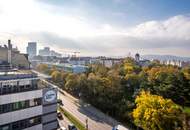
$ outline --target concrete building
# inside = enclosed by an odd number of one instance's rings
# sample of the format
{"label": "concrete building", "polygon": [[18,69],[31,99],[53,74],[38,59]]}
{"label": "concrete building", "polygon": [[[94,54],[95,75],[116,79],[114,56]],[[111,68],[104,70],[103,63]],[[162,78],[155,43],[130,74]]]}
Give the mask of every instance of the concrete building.
{"label": "concrete building", "polygon": [[125,58],[116,58],[102,57],[98,57],[94,58],[91,58],[90,61],[91,64],[97,64],[95,63],[102,64],[107,67],[109,68],[117,64],[121,63],[124,59]]}
{"label": "concrete building", "polygon": [[135,56],[135,61],[141,66],[146,67],[144,66],[149,66],[151,64],[150,60],[145,59],[141,58],[139,53],[136,53]]}
{"label": "concrete building", "polygon": [[[32,71],[28,69],[22,69],[13,67],[12,62],[1,62],[0,65],[0,130],[56,130],[58,126],[57,117],[57,89],[52,87],[49,83]],[[0,60],[3,61],[2,56],[0,55]],[[0,54],[3,52],[1,51],[5,49],[0,50]]]}
{"label": "concrete building", "polygon": [[1,46],[0,47],[0,63],[9,64],[13,67],[15,67],[25,69],[29,69],[30,67],[30,62],[28,60],[28,56],[27,54],[23,54],[18,51],[17,48],[13,48],[11,42],[11,40],[8,40],[8,47],[7,45]]}
{"label": "concrete building", "polygon": [[39,50],[39,55],[42,56],[53,56],[60,57],[63,56],[59,53],[54,51],[55,50],[50,50],[50,48],[48,47],[44,47],[44,49]]}
{"label": "concrete building", "polygon": [[27,51],[28,56],[29,54],[29,58],[32,58],[37,55],[37,43],[35,42],[28,42]]}
{"label": "concrete building", "polygon": [[39,55],[42,56],[49,56],[50,54],[50,48],[48,47],[44,47],[44,49],[39,50]]}

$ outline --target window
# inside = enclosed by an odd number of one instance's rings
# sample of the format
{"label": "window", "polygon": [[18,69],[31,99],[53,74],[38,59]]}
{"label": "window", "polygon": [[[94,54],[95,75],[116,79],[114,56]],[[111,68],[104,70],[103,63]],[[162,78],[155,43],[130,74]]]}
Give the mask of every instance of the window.
{"label": "window", "polygon": [[25,128],[33,126],[41,123],[41,116],[38,116],[31,118],[23,120],[22,120],[8,124],[1,126],[0,125],[0,130],[18,130],[25,129]]}
{"label": "window", "polygon": [[1,127],[0,126],[0,130],[10,130],[10,125],[5,125]]}
{"label": "window", "polygon": [[13,103],[13,110],[18,110],[19,108],[19,102],[15,102],[17,103]]}
{"label": "window", "polygon": [[2,109],[3,113],[11,111],[11,105],[10,104],[6,104],[2,106]]}
{"label": "window", "polygon": [[21,101],[19,105],[20,107],[20,109],[26,108],[27,107],[27,103],[26,102],[28,101]]}
{"label": "window", "polygon": [[37,116],[39,117],[36,117],[29,119],[29,126],[31,126],[36,125],[41,123],[41,117]]}
{"label": "window", "polygon": [[41,105],[42,101],[41,100],[43,99],[40,98],[36,98],[38,99],[34,99],[35,105]]}
{"label": "window", "polygon": [[29,106],[31,107],[35,105],[35,103],[33,99],[29,101]]}
{"label": "window", "polygon": [[20,87],[20,91],[24,91],[25,89],[26,88],[22,85],[20,86],[18,87]]}
{"label": "window", "polygon": [[23,109],[31,107],[37,106],[42,104],[42,98],[38,98],[34,99],[28,100],[17,102],[6,104],[0,105],[0,113],[4,113],[17,110]]}
{"label": "window", "polygon": [[19,122],[20,124],[19,120],[18,122],[14,122],[12,125],[12,129],[15,130],[19,130],[20,128]]}
{"label": "window", "polygon": [[27,128],[27,124],[26,120],[22,120],[21,122],[20,120],[20,129],[22,129]]}

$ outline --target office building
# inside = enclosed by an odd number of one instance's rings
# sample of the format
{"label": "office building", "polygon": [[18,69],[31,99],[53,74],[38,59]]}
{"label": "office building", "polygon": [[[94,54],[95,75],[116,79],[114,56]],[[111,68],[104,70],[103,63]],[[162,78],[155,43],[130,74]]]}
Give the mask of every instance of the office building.
{"label": "office building", "polygon": [[50,48],[48,47],[44,47],[44,49],[39,50],[39,55],[42,56],[53,56],[60,57],[63,56],[59,53],[54,51],[55,50],[50,50]]}
{"label": "office building", "polygon": [[28,56],[29,54],[29,58],[32,58],[37,55],[37,43],[35,42],[28,42],[27,51]]}
{"label": "office building", "polygon": [[36,73],[29,69],[22,69],[12,65],[11,66],[12,62],[6,62],[8,61],[1,58],[4,57],[0,50],[0,63],[0,130],[56,130],[58,126],[57,117],[57,89],[53,87],[41,77],[36,74]]}

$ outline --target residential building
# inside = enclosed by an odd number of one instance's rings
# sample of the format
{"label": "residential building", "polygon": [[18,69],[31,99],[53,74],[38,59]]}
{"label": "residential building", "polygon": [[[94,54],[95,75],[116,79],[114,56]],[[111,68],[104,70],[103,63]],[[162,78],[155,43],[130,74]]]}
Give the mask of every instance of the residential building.
{"label": "residential building", "polygon": [[29,58],[32,58],[37,55],[37,43],[35,42],[28,42],[27,51],[28,56],[29,54]]}

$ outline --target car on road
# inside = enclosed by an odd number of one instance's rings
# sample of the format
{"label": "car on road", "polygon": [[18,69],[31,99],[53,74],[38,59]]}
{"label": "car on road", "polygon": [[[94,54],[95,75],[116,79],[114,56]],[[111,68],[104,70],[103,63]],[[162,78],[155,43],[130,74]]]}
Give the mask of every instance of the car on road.
{"label": "car on road", "polygon": [[64,105],[61,99],[57,99],[57,103],[62,106]]}
{"label": "car on road", "polygon": [[76,126],[72,124],[69,124],[68,127],[69,130],[77,130]]}
{"label": "car on road", "polygon": [[62,116],[61,112],[57,112],[57,115],[58,119],[63,120],[63,114]]}
{"label": "car on road", "polygon": [[113,126],[112,130],[128,130],[128,129],[121,125],[118,125],[114,127]]}
{"label": "car on road", "polygon": [[68,130],[64,127],[60,127],[60,129],[58,130]]}

